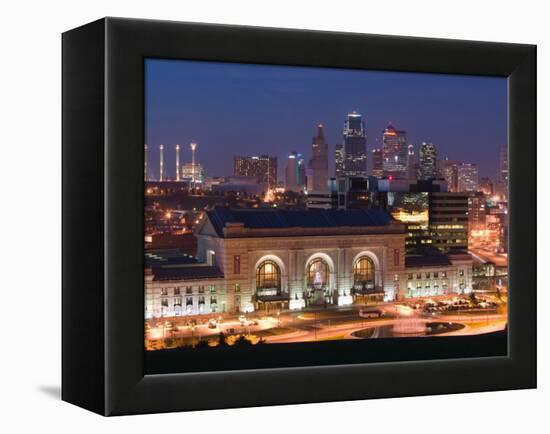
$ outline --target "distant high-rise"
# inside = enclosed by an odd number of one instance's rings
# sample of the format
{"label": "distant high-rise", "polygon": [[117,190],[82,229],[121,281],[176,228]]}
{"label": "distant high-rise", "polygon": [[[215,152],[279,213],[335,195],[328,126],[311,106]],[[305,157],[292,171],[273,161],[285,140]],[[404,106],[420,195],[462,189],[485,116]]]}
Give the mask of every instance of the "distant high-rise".
{"label": "distant high-rise", "polygon": [[324,191],[328,189],[328,147],[324,135],[324,127],[322,123],[317,126],[317,133],[312,140],[312,151],[311,166],[313,178],[313,187],[315,191]]}
{"label": "distant high-rise", "polygon": [[267,183],[269,188],[276,186],[277,180],[277,157],[264,155],[260,156],[234,156],[234,176],[247,176],[256,177],[259,183]]}
{"label": "distant high-rise", "polygon": [[301,154],[294,151],[288,155],[287,160],[287,164],[285,170],[285,188],[288,190],[298,192],[303,190],[305,186],[305,167],[304,160]]}
{"label": "distant high-rise", "polygon": [[417,179],[417,170],[415,156],[414,147],[411,143],[407,148],[407,176],[406,176],[408,180],[413,181]]}
{"label": "distant high-rise", "polygon": [[478,191],[478,169],[476,164],[472,163],[463,163],[458,166],[458,192],[474,192]]}
{"label": "distant high-rise", "polygon": [[406,131],[397,131],[390,123],[383,132],[383,145],[382,149],[383,155],[383,168],[385,177],[392,177],[395,179],[403,179],[407,177],[407,158],[406,135]]}
{"label": "distant high-rise", "polygon": [[176,146],[176,181],[180,182],[180,169],[179,156],[180,146],[178,143]]}
{"label": "distant high-rise", "polygon": [[383,153],[381,148],[377,148],[372,150],[372,176],[374,176],[380,179],[384,176],[383,163]]}
{"label": "distant high-rise", "polygon": [[147,171],[148,170],[147,166],[148,152],[148,148],[146,143],[144,146],[144,180],[146,181],[148,180],[148,176]]}
{"label": "distant high-rise", "polygon": [[335,175],[336,177],[343,176],[344,174],[344,149],[343,144],[336,144],[335,149]]}
{"label": "distant high-rise", "polygon": [[367,176],[367,151],[365,127],[361,114],[354,112],[348,114],[345,123],[343,132],[344,160],[344,175],[349,176]]}
{"label": "distant high-rise", "polygon": [[434,144],[429,142],[422,142],[419,148],[418,155],[419,153],[419,179],[424,180],[436,179],[438,175],[437,172],[438,165],[437,162],[437,152],[436,148]]}
{"label": "distant high-rise", "polygon": [[458,167],[460,163],[458,161],[450,160],[446,158],[444,162],[443,175],[447,183],[449,192],[458,192]]}
{"label": "distant high-rise", "polygon": [[508,185],[509,178],[508,167],[508,153],[507,146],[503,145],[500,150],[499,160],[498,187],[498,192],[507,200],[509,192]]}
{"label": "distant high-rise", "polygon": [[159,181],[161,181],[161,183],[164,179],[164,146],[162,143],[159,148],[160,150],[160,170]]}

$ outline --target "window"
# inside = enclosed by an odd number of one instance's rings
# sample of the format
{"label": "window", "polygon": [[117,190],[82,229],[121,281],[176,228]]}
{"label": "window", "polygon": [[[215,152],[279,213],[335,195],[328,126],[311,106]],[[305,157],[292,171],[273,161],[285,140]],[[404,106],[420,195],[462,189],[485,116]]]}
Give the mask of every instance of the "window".
{"label": "window", "polygon": [[160,292],[162,296],[167,296],[168,294],[168,289],[166,288],[161,288],[161,292]]}
{"label": "window", "polygon": [[236,283],[235,285],[234,283],[234,292],[240,292],[240,284]]}
{"label": "window", "polygon": [[203,294],[204,292],[204,286],[202,285],[201,284],[198,288],[198,290],[199,294]]}
{"label": "window", "polygon": [[209,288],[210,293],[215,293],[216,291],[216,286],[214,285],[210,285]]}
{"label": "window", "polygon": [[186,306],[191,306],[193,305],[193,301],[192,297],[186,297]]}
{"label": "window", "polygon": [[433,275],[434,278],[439,278],[439,273],[438,272],[434,272]]}
{"label": "window", "polygon": [[421,273],[417,273],[416,275],[416,279],[421,279]]}
{"label": "window", "polygon": [[366,256],[361,256],[355,263],[353,268],[354,280],[354,289],[370,289],[374,288],[375,284],[375,268],[372,259]]}
{"label": "window", "polygon": [[426,279],[430,279],[431,275],[428,271],[426,274]]}
{"label": "window", "polygon": [[192,294],[192,286],[187,286],[186,289],[186,294]]}
{"label": "window", "polygon": [[174,295],[180,295],[180,288],[178,287],[176,288],[174,288]]}
{"label": "window", "polygon": [[217,300],[216,296],[211,296],[210,298],[210,302],[211,306],[213,304],[217,304]]}
{"label": "window", "polygon": [[444,271],[442,273],[442,278],[447,278],[447,273],[448,272]]}
{"label": "window", "polygon": [[422,287],[422,282],[418,281],[416,287],[418,288],[416,289],[421,289]]}
{"label": "window", "polygon": [[465,276],[463,275],[465,274],[463,269],[459,270],[459,276],[461,277]]}
{"label": "window", "polygon": [[276,263],[270,260],[266,260],[258,268],[256,272],[256,289],[261,292],[270,291],[279,291],[281,288],[281,275],[279,267]]}
{"label": "window", "polygon": [[395,266],[399,265],[400,261],[400,254],[399,249],[394,249],[394,264]]}
{"label": "window", "polygon": [[175,297],[174,300],[174,306],[181,306],[182,304],[182,298],[180,297]]}
{"label": "window", "polygon": [[324,260],[320,258],[316,258],[310,262],[309,267],[308,265],[307,280],[308,288],[313,288],[317,289],[326,288],[328,285],[329,270],[328,265]]}
{"label": "window", "polygon": [[233,273],[238,275],[239,273],[240,275],[240,255],[235,255],[233,258]]}
{"label": "window", "polygon": [[431,282],[427,281],[425,283],[425,288],[430,288],[430,283]]}
{"label": "window", "polygon": [[204,305],[205,303],[205,298],[204,296],[200,296],[198,301],[200,306],[201,304]]}
{"label": "window", "polygon": [[413,278],[413,273],[408,273],[408,277],[407,275],[408,280],[412,280]]}
{"label": "window", "polygon": [[161,301],[161,306],[164,307],[168,307],[168,299],[166,298],[162,298]]}
{"label": "window", "polygon": [[394,280],[395,282],[399,281],[399,275],[397,274],[394,275]]}

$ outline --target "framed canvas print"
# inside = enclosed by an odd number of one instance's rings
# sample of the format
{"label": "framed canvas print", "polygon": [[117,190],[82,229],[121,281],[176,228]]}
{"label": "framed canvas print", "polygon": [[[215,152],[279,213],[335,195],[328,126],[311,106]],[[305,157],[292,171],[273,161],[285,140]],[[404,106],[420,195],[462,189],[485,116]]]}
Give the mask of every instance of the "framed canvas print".
{"label": "framed canvas print", "polygon": [[536,387],[536,207],[535,203],[536,105],[536,47],[524,45],[106,18],[63,33],[63,399],[103,415],[112,415],[526,388]]}

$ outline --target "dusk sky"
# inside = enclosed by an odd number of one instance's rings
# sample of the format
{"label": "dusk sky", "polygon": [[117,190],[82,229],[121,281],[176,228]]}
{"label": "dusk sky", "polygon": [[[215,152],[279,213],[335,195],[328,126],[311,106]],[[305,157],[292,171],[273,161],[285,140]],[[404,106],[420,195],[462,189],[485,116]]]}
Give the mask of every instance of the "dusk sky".
{"label": "dusk sky", "polygon": [[180,163],[191,162],[189,142],[197,141],[196,161],[203,165],[207,176],[232,176],[234,155],[273,155],[278,157],[278,179],[283,180],[287,154],[294,150],[302,153],[307,161],[311,156],[311,141],[318,123],[323,123],[329,148],[329,176],[334,176],[334,146],[342,141],[342,132],[346,114],[354,110],[362,114],[366,125],[368,165],[370,173],[372,148],[381,147],[382,130],[391,122],[396,129],[407,131],[407,142],[417,147],[423,141],[430,141],[437,145],[439,157],[479,164],[479,176],[488,176],[495,181],[500,146],[506,143],[507,125],[507,86],[505,78],[301,67],[252,65],[212,62],[147,59],[145,79],[146,141],[149,147],[148,159],[149,177],[159,178],[159,144],[164,144],[165,171],[167,176],[175,176],[175,144],[181,144]]}

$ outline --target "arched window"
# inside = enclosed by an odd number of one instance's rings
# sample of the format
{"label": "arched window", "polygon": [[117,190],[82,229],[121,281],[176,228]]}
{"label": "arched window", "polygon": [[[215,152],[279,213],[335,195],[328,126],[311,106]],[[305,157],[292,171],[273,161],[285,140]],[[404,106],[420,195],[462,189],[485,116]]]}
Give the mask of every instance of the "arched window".
{"label": "arched window", "polygon": [[281,290],[281,274],[279,266],[273,261],[268,260],[261,263],[256,272],[256,288],[258,292],[267,292],[274,291],[276,292]]}
{"label": "arched window", "polygon": [[308,288],[320,289],[328,287],[329,269],[327,262],[320,258],[316,258],[309,263],[307,274],[307,280]]}
{"label": "arched window", "polygon": [[372,259],[367,256],[361,256],[355,263],[353,268],[354,280],[354,289],[373,289],[375,285],[375,267]]}

